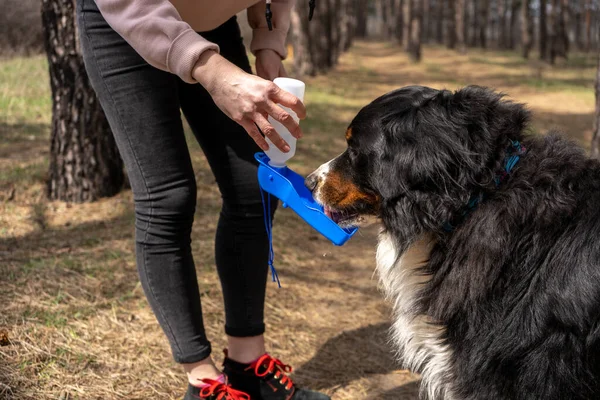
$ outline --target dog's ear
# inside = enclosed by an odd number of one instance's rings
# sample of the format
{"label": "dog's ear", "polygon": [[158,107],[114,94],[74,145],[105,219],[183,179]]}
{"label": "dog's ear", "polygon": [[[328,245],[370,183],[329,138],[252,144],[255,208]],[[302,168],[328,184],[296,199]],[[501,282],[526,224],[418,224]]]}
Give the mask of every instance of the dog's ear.
{"label": "dog's ear", "polygon": [[507,145],[509,140],[521,140],[524,131],[530,119],[530,113],[523,104],[517,103],[507,100],[503,94],[481,86],[471,85],[458,90],[450,97],[447,105],[451,118],[455,119],[466,125],[470,135],[476,135],[486,140],[497,140],[502,147]]}
{"label": "dog's ear", "polygon": [[406,232],[395,232],[400,237],[412,237],[420,232],[441,230],[445,224],[458,216],[474,194],[479,193],[483,187],[493,183],[494,172],[500,163],[511,140],[520,140],[530,114],[522,105],[505,100],[502,95],[482,87],[470,86],[456,92],[440,91],[431,96],[425,96],[416,100],[394,120],[384,126],[386,142],[381,163],[379,190],[385,204],[383,210],[390,214],[384,218],[394,218],[399,223],[389,224],[400,228]]}
{"label": "dog's ear", "polygon": [[436,91],[428,96],[410,96],[410,104],[406,101],[401,102],[402,110],[391,118],[382,122],[385,141],[380,158],[380,171],[376,174],[378,181],[375,186],[383,200],[382,219],[391,222],[386,226],[397,230],[394,235],[405,244],[420,233],[438,230],[468,203],[472,190],[478,183],[478,178],[482,169],[481,157],[472,149],[472,143],[469,139],[468,125],[459,114],[462,112],[453,105],[454,93],[447,91]]}

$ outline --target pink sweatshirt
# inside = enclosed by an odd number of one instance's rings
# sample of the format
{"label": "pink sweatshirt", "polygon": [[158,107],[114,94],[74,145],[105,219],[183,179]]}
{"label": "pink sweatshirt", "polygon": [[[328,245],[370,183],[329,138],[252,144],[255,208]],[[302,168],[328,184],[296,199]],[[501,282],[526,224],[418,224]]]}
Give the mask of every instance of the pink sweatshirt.
{"label": "pink sweatshirt", "polygon": [[98,7],[108,24],[128,42],[148,63],[162,70],[172,72],[188,83],[196,83],[191,73],[201,53],[210,49],[218,51],[218,46],[198,35],[195,31],[206,31],[214,29],[242,10],[247,9],[248,21],[254,32],[250,47],[252,53],[262,49],[273,49],[284,59],[287,55],[285,42],[290,23],[290,12],[295,0],[272,0],[273,30],[268,30],[265,15],[265,0],[199,0],[95,0]]}

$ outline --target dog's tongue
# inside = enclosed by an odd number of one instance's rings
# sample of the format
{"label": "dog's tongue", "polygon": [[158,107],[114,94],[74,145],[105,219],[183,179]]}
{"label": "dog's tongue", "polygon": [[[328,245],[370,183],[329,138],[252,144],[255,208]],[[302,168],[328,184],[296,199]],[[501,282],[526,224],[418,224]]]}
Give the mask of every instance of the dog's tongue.
{"label": "dog's tongue", "polygon": [[327,217],[332,218],[332,214],[331,210],[328,206],[324,206],[324,212]]}

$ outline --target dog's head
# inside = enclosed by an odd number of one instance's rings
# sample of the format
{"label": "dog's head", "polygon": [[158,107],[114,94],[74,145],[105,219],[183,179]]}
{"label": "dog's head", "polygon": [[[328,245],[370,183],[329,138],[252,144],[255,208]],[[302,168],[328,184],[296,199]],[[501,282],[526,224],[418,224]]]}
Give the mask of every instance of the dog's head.
{"label": "dog's head", "polygon": [[463,210],[472,195],[491,188],[495,171],[499,168],[510,140],[520,140],[530,114],[523,106],[503,99],[502,95],[482,87],[470,86],[454,92],[419,86],[410,86],[389,93],[373,101],[358,113],[346,131],[347,148],[342,154],[325,164],[308,176],[305,183],[328,214],[341,226],[357,226],[375,219],[381,220],[386,228],[394,231],[401,238],[408,240],[423,232],[436,232]]}

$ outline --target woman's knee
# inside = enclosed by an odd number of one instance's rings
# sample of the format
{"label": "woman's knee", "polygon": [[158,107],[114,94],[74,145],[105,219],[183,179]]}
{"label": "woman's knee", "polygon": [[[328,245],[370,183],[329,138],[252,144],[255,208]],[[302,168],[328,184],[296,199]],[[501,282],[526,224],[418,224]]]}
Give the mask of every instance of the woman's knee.
{"label": "woman's knee", "polygon": [[166,183],[164,188],[141,194],[134,194],[135,201],[136,227],[138,231],[143,231],[147,242],[157,242],[177,240],[190,235],[195,213],[197,193],[196,182],[192,179],[175,185]]}

